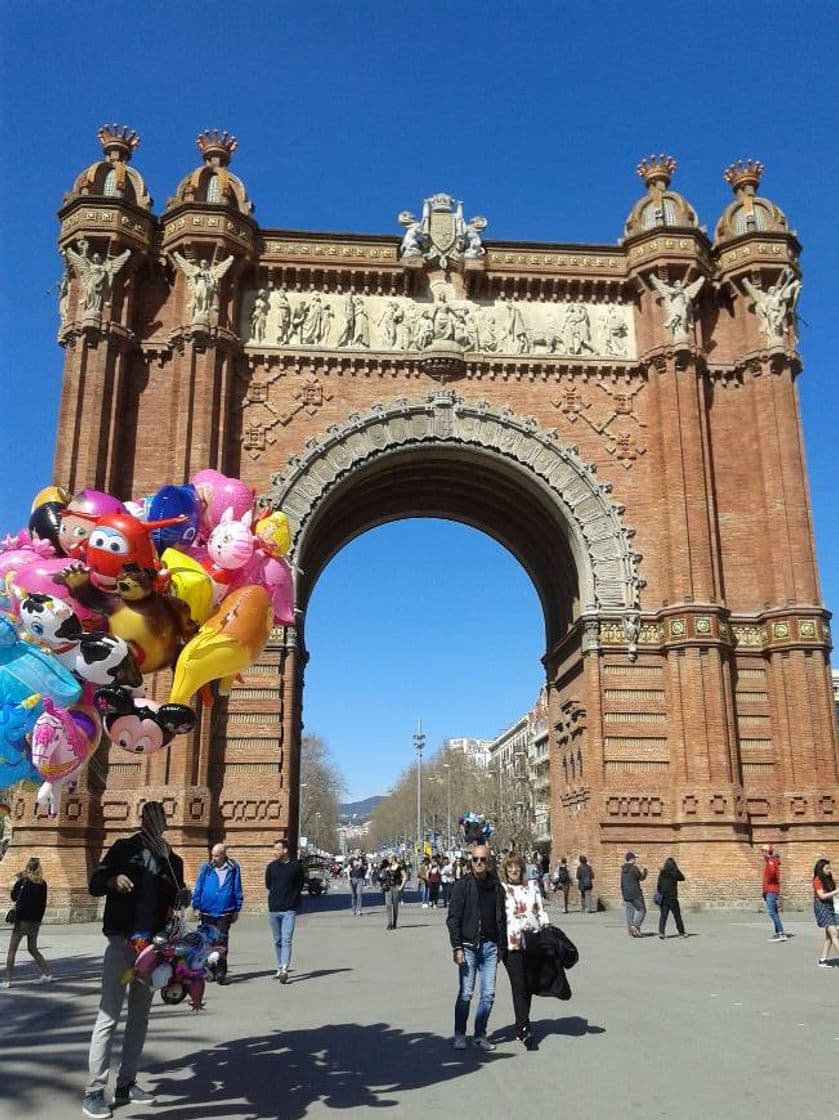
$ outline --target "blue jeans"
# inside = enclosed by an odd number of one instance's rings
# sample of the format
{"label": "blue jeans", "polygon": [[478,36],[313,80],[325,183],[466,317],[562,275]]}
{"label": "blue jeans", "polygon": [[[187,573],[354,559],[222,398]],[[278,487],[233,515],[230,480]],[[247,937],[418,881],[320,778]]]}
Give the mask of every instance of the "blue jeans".
{"label": "blue jeans", "polygon": [[292,910],[269,912],[269,920],[274,940],[277,963],[280,969],[288,969],[291,960],[292,944],[296,918],[296,911]]}
{"label": "blue jeans", "polygon": [[773,923],[775,935],[779,935],[784,933],[783,927],[778,910],[778,892],[766,892],[765,899],[767,912]]}
{"label": "blue jeans", "polygon": [[352,899],[352,907],[353,913],[360,912],[363,910],[363,894],[364,880],[359,878],[350,878],[349,882],[350,884]]}
{"label": "blue jeans", "polygon": [[480,995],[474,1023],[474,1034],[476,1038],[486,1035],[487,1025],[494,1001],[498,953],[497,945],[490,941],[481,941],[477,948],[467,947],[463,949],[464,961],[459,967],[459,989],[455,1007],[455,1033],[465,1036],[470,1006],[475,986],[476,976],[480,981]]}

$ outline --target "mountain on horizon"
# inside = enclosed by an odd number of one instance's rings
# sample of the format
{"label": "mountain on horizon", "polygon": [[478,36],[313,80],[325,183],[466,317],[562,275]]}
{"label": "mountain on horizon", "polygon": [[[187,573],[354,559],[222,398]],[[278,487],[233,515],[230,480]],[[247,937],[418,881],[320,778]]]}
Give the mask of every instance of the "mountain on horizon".
{"label": "mountain on horizon", "polygon": [[376,808],[385,799],[381,794],[360,801],[338,804],[340,824],[359,824],[369,819]]}

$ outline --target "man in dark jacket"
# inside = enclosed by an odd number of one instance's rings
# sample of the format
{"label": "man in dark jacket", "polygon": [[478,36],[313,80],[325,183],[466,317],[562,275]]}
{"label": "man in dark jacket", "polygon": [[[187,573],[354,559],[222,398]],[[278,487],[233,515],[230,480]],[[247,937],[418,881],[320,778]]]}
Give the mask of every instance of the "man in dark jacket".
{"label": "man in dark jacket", "polygon": [[490,851],[484,843],[471,848],[470,872],[454,883],[446,922],[453,952],[453,959],[459,970],[459,988],[455,1008],[454,1045],[456,1049],[465,1049],[467,1044],[466,1033],[469,1010],[476,980],[480,980],[480,995],[474,1023],[474,1044],[482,1050],[491,1051],[495,1048],[486,1036],[487,1024],[494,1001],[496,974],[499,957],[506,951],[507,938],[506,929],[505,898],[503,888],[489,865]]}
{"label": "man in dark jacket", "polygon": [[647,876],[648,872],[646,868],[641,869],[636,864],[636,856],[634,852],[627,852],[624,863],[621,869],[621,889],[625,907],[628,932],[630,936],[641,937],[640,929],[646,914],[646,909],[643,892],[640,884]]}
{"label": "man in dark jacket", "polygon": [[275,859],[267,865],[265,873],[265,886],[269,893],[268,900],[269,920],[273,936],[278,967],[275,977],[283,984],[287,983],[292,951],[292,943],[296,920],[296,912],[299,907],[304,880],[303,866],[297,858],[293,858],[289,842],[282,840],[274,844]]}
{"label": "man in dark jacket", "polygon": [[229,927],[237,920],[243,904],[243,894],[239,864],[229,858],[224,844],[213,845],[210,861],[204,864],[198,874],[192,898],[192,906],[199,914],[202,923],[213,925],[218,929],[221,943],[225,947],[213,969],[218,984],[226,984],[229,959]]}
{"label": "man in dark jacket", "polygon": [[106,898],[102,931],[108,939],[103,962],[101,1000],[89,1050],[89,1079],[83,1102],[84,1114],[94,1118],[109,1118],[112,1113],[104,1098],[109,1071],[113,1037],[128,991],[128,1009],[114,1101],[115,1105],[153,1102],[153,1097],[136,1084],[137,1069],[144,1046],[153,991],[147,983],[132,978],[126,989],[125,976],[135,964],[135,952],[130,939],[138,934],[148,938],[162,932],[176,907],[188,905],[191,896],[184,883],[182,861],[162,839],[167,823],[162,803],[152,801],[143,804],[140,831],[129,838],[117,840],[91,875],[89,890],[91,895]]}

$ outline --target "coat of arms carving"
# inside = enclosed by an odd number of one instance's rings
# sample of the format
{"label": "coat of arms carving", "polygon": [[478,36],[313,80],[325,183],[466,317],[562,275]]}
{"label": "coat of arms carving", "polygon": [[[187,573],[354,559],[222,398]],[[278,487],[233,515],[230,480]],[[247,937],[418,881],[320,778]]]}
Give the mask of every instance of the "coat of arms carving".
{"label": "coat of arms carving", "polygon": [[467,222],[463,215],[463,203],[444,193],[439,193],[426,198],[423,203],[422,215],[419,221],[411,211],[401,211],[397,220],[406,228],[400,248],[400,253],[403,263],[417,265],[424,261],[436,264],[445,271],[453,262],[465,259],[478,259],[486,254],[480,236],[488,223],[486,218],[477,216]]}

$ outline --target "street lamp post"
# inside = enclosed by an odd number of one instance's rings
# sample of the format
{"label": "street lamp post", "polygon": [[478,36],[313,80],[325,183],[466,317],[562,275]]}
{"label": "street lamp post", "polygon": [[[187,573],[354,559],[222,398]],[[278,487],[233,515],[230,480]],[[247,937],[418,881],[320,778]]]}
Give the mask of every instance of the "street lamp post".
{"label": "street lamp post", "polygon": [[417,848],[418,860],[421,859],[423,847],[422,820],[422,754],[425,743],[425,736],[422,730],[421,717],[418,721],[418,729],[413,736],[413,744],[417,754]]}
{"label": "street lamp post", "polygon": [[301,782],[299,788],[298,823],[298,843],[301,832],[305,837],[308,830],[307,821],[304,815],[304,797],[303,790],[308,787],[308,782]]}

